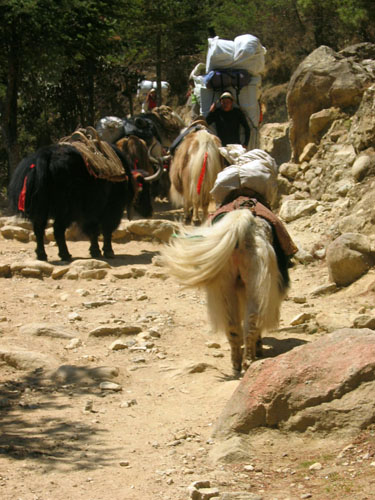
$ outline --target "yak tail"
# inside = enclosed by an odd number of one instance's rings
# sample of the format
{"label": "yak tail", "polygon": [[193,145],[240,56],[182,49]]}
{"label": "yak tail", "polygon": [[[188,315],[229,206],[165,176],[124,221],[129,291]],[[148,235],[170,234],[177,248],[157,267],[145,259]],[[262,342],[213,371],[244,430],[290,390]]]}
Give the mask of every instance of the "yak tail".
{"label": "yak tail", "polygon": [[47,182],[48,174],[48,168],[50,156],[50,152],[46,149],[33,154],[23,159],[18,165],[15,170],[9,185],[9,198],[11,209],[15,212],[22,214],[25,218],[32,219],[41,199],[48,200],[48,186]]}
{"label": "yak tail", "polygon": [[254,217],[249,210],[238,210],[229,213],[218,222],[211,226],[206,226],[191,228],[188,233],[177,234],[172,243],[164,248],[161,253],[163,263],[170,273],[183,285],[189,287],[199,287],[210,286],[229,262],[236,246],[243,245],[244,239],[254,239],[255,223]]}

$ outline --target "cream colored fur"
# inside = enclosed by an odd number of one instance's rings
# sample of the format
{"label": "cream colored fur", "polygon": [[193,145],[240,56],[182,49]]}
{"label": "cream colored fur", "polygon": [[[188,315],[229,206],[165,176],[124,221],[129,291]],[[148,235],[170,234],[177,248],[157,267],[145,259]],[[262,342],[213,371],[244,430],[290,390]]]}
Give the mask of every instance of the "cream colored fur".
{"label": "cream colored fur", "polygon": [[[275,253],[272,243],[272,231],[268,223],[260,217],[254,217],[248,209],[242,209],[228,213],[214,225],[191,229],[188,233],[181,233],[161,252],[164,264],[172,275],[183,285],[189,287],[204,287],[207,293],[208,313],[214,329],[224,331],[231,345],[233,368],[238,371],[256,357],[257,344],[263,331],[278,326],[280,306],[286,291],[283,287]],[[242,360],[242,344],[244,351]]]}
{"label": "cream colored fur", "polygon": [[[177,149],[171,165],[170,177],[171,181],[170,198],[173,204],[178,207],[183,205],[184,209],[185,222],[190,222],[191,218],[191,209],[193,209],[192,219],[194,223],[206,220],[208,213],[208,208],[211,198],[210,192],[215,182],[217,176],[223,167],[223,159],[219,151],[220,141],[217,137],[203,129],[187,135]],[[206,169],[201,186],[201,190],[198,195],[197,188],[204,161],[205,153],[207,153]],[[199,215],[199,208],[204,212],[201,218]]]}

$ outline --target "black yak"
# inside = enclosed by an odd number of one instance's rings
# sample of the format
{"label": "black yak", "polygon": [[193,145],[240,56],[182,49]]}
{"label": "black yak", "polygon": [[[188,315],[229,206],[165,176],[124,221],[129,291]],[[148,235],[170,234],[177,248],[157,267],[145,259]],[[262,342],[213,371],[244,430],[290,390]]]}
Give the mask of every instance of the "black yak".
{"label": "black yak", "polygon": [[112,246],[112,233],[118,227],[125,209],[130,220],[133,206],[142,217],[151,217],[152,207],[149,185],[142,179],[134,180],[128,161],[116,147],[111,146],[123,164],[123,173],[116,181],[100,178],[94,174],[88,163],[75,147],[65,144],[57,144],[44,147],[22,160],[15,170],[9,185],[9,199],[11,208],[31,221],[36,238],[36,254],[38,260],[47,260],[44,244],[44,234],[48,219],[53,219],[53,229],[61,260],[68,261],[72,259],[66,244],[65,231],[74,221],[90,239],[90,253],[93,258],[98,258],[102,255],[98,242],[99,233],[103,234],[103,253],[106,258],[114,257]]}

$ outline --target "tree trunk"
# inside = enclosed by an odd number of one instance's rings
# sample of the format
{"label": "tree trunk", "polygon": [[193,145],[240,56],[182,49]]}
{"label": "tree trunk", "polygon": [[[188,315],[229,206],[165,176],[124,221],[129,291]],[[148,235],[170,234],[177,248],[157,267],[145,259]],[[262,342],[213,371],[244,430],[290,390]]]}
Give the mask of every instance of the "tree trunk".
{"label": "tree trunk", "polygon": [[159,107],[162,103],[161,86],[161,35],[160,31],[158,31],[156,37],[156,68],[157,90],[157,104]]}
{"label": "tree trunk", "polygon": [[19,162],[20,156],[18,143],[17,124],[18,104],[17,100],[18,92],[19,61],[18,56],[18,47],[15,35],[16,31],[13,29],[13,37],[10,48],[8,64],[8,84],[5,99],[2,104],[2,115],[1,126],[8,158],[8,167],[7,176],[8,180]]}

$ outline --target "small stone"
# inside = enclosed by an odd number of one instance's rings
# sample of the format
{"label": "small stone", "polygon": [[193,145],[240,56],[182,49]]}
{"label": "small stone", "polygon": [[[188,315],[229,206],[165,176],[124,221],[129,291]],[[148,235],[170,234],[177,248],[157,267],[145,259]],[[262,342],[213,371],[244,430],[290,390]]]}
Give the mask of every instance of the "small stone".
{"label": "small stone", "polygon": [[218,489],[219,488],[202,488],[198,490],[201,495],[201,499],[204,500],[208,500],[215,497],[218,497],[220,493]]}
{"label": "small stone", "polygon": [[71,321],[80,321],[82,320],[82,316],[79,314],[75,312],[72,312],[68,314],[68,320]]}
{"label": "small stone", "polygon": [[318,462],[315,463],[311,465],[310,464],[309,470],[321,470],[322,468],[322,464]]}
{"label": "small stone", "polygon": [[253,465],[245,465],[244,468],[245,471],[254,471],[255,469]]}
{"label": "small stone", "polygon": [[331,293],[337,290],[337,285],[334,283],[328,283],[317,288],[312,291],[311,294],[313,296],[325,295],[326,294]]}
{"label": "small stone", "polygon": [[92,411],[93,407],[93,400],[88,400],[85,405],[84,410],[87,411]]}
{"label": "small stone", "polygon": [[192,483],[191,486],[197,489],[204,488],[210,488],[211,485],[210,480],[197,480]]}
{"label": "small stone", "polygon": [[113,350],[117,350],[128,349],[129,347],[127,343],[122,339],[116,339],[109,347],[109,349]]}
{"label": "small stone", "polygon": [[129,461],[125,460],[121,460],[119,463],[120,466],[123,467],[128,467],[129,465]]}
{"label": "small stone", "polygon": [[120,404],[120,408],[129,407],[136,405],[137,405],[137,401],[136,399],[132,399],[130,400],[124,401]]}
{"label": "small stone", "polygon": [[99,386],[101,390],[106,391],[113,391],[117,392],[122,391],[122,389],[121,385],[112,382],[106,381],[102,382],[101,382]]}
{"label": "small stone", "polygon": [[307,302],[307,300],[305,296],[294,296],[296,297],[292,297],[291,300],[296,303],[303,304]]}
{"label": "small stone", "polygon": [[70,350],[74,349],[82,345],[82,341],[78,338],[73,338],[65,347],[65,349]]}
{"label": "small stone", "polygon": [[298,314],[295,318],[291,320],[290,324],[293,326],[298,325],[300,325],[304,323],[312,318],[312,314],[310,313],[303,312],[303,313]]}
{"label": "small stone", "polygon": [[205,345],[209,348],[219,349],[222,346],[219,343],[215,342],[206,342]]}

